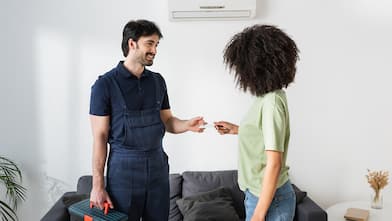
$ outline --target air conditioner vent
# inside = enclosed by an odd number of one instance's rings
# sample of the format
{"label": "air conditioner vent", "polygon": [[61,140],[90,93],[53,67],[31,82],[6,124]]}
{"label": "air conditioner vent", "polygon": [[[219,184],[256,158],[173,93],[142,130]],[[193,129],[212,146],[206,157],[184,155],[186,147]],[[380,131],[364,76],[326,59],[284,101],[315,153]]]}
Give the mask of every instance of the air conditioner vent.
{"label": "air conditioner vent", "polygon": [[255,17],[256,5],[256,0],[169,0],[169,18],[171,21],[192,20],[214,20],[237,19],[250,19]]}

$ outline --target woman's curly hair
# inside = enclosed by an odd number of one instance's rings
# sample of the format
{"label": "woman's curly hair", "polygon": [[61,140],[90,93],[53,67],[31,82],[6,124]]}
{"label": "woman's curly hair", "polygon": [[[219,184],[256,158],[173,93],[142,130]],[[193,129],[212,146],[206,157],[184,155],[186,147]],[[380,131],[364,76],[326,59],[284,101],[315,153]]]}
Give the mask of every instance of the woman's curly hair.
{"label": "woman's curly hair", "polygon": [[294,41],[286,34],[281,30],[274,26],[266,25],[255,25],[245,29],[241,32],[233,36],[226,46],[224,53],[224,62],[229,69],[235,73],[235,77],[237,84],[245,92],[249,90],[251,94],[258,96],[279,89],[286,88],[294,80],[296,71],[296,63],[299,51]]}

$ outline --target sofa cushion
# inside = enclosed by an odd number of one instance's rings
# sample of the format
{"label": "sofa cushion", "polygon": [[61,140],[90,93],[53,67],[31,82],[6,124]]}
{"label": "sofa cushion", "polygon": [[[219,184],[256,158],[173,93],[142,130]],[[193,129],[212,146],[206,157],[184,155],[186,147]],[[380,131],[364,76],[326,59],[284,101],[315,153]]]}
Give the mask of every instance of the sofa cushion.
{"label": "sofa cushion", "polygon": [[[90,175],[84,175],[79,178],[77,185],[77,193],[80,194],[90,194],[92,187],[92,176]],[[106,187],[106,175],[104,178],[104,184]]]}
{"label": "sofa cushion", "polygon": [[76,195],[72,195],[64,196],[62,200],[64,204],[67,208],[73,204],[74,204],[81,201],[89,198],[91,196],[88,194],[74,194]]}
{"label": "sofa cushion", "polygon": [[81,194],[89,194],[91,192],[92,186],[92,176],[90,175],[84,175],[86,176],[81,176],[78,181],[77,186],[77,192]]}
{"label": "sofa cushion", "polygon": [[296,204],[297,204],[301,203],[303,199],[307,196],[307,192],[301,191],[296,185],[292,184],[296,197]]}
{"label": "sofa cushion", "polygon": [[182,219],[185,221],[205,221],[214,220],[237,221],[241,221],[235,209],[231,192],[230,188],[221,187],[214,190],[190,196],[177,200],[178,206],[184,218]]}
{"label": "sofa cushion", "polygon": [[244,198],[244,194],[239,188],[237,181],[237,170],[228,170],[226,171],[218,171],[198,172],[200,171],[192,172],[189,171],[182,174],[183,178],[182,196],[185,197],[191,196],[199,193],[206,192],[216,189],[219,187],[227,187],[231,192],[234,203],[234,207],[238,214],[241,219],[245,218]]}
{"label": "sofa cushion", "polygon": [[182,221],[182,215],[176,203],[176,201],[182,197],[182,176],[179,174],[170,174],[169,176],[170,190],[170,202],[169,221]]}

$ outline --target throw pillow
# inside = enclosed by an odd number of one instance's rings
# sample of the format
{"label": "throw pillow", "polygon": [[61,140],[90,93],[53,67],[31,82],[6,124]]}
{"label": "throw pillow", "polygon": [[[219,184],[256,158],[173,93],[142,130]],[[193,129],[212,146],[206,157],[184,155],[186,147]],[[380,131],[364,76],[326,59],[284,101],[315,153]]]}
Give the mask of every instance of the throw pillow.
{"label": "throw pillow", "polygon": [[245,219],[245,212],[244,201],[245,197],[243,192],[239,188],[237,180],[238,180],[237,171],[235,170],[227,170],[223,171],[187,171],[182,174],[183,179],[182,194],[183,197],[186,197],[209,191],[216,189],[220,187],[226,187],[230,189],[234,203],[234,207],[237,213],[241,219]]}
{"label": "throw pillow", "polygon": [[301,191],[296,185],[292,184],[296,197],[296,204],[301,203],[303,199],[307,196],[307,192]]}
{"label": "throw pillow", "polygon": [[177,204],[184,218],[182,219],[185,221],[209,221],[213,220],[218,221],[241,221],[234,207],[232,198],[231,193],[229,189],[225,187],[222,187],[208,192],[186,197],[177,201]]}

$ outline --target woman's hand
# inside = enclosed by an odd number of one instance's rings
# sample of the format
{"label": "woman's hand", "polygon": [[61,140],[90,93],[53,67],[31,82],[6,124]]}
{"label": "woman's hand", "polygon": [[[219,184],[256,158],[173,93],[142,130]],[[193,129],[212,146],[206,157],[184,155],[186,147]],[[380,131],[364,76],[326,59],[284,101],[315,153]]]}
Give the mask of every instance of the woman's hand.
{"label": "woman's hand", "polygon": [[214,122],[214,125],[219,134],[223,135],[226,134],[238,134],[238,126],[232,123],[224,121],[217,121],[219,122]]}
{"label": "woman's hand", "polygon": [[259,217],[255,215],[257,214],[254,214],[251,219],[251,221],[265,221],[265,217]]}
{"label": "woman's hand", "polygon": [[262,213],[260,209],[256,206],[255,210],[254,211],[253,215],[251,219],[251,221],[265,221],[265,217],[264,213]]}

